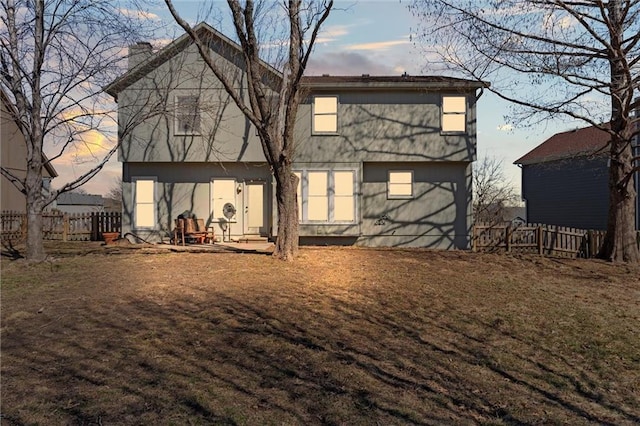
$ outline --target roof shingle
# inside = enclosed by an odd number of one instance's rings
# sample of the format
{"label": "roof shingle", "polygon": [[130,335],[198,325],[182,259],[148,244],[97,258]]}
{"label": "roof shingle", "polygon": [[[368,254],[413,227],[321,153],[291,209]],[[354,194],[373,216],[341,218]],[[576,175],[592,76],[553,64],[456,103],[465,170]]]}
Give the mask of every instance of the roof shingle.
{"label": "roof shingle", "polygon": [[[528,165],[579,156],[583,156],[597,154],[600,150],[604,155],[607,151],[603,149],[609,142],[611,137],[609,133],[603,130],[593,126],[583,128],[559,133],[554,135],[523,156],[516,160],[514,164]],[[603,127],[609,127],[606,123]]]}

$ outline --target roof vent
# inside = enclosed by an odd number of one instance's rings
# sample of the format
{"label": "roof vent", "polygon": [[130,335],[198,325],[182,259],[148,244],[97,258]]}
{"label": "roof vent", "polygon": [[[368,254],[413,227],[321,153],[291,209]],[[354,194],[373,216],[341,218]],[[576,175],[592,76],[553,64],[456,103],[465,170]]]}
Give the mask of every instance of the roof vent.
{"label": "roof vent", "polygon": [[404,73],[403,71],[402,77],[406,77],[404,78],[408,77],[408,75],[406,71]]}

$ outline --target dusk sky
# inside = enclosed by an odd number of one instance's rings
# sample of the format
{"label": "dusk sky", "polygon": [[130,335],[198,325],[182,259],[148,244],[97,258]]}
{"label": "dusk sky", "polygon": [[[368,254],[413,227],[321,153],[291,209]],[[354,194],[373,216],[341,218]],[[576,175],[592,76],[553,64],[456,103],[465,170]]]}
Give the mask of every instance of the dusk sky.
{"label": "dusk sky", "polygon": [[[365,73],[372,75],[399,75],[405,72],[412,75],[437,73],[432,70],[425,69],[425,50],[415,44],[415,34],[419,23],[407,8],[408,1],[382,1],[339,1],[325,24],[311,59],[307,74],[358,75]],[[478,157],[493,156],[502,160],[506,176],[520,192],[520,169],[511,163],[555,133],[583,126],[575,123],[547,122],[533,128],[520,129],[511,127],[504,118],[509,112],[509,105],[499,100],[491,93],[485,92],[478,103]],[[103,171],[84,187],[89,193],[105,194],[113,183],[115,178],[121,174],[121,166],[114,157]],[[60,176],[53,181],[54,186],[61,186],[64,182],[81,173],[86,165],[77,164],[69,156],[54,164]],[[192,22],[197,20],[199,3],[195,1],[175,1],[176,8],[184,17]],[[158,26],[173,22],[163,3],[149,13],[149,18],[158,22]],[[231,36],[228,20],[219,24],[209,23]],[[161,47],[168,39],[150,41],[156,48]],[[217,6],[226,15],[226,3],[218,2]]]}

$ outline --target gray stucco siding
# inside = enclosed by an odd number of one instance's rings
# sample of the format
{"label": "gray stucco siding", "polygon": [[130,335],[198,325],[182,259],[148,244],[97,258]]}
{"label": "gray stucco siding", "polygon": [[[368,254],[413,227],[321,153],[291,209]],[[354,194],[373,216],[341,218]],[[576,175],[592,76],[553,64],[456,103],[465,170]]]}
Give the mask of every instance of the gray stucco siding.
{"label": "gray stucco siding", "polygon": [[540,223],[586,229],[606,229],[608,209],[608,169],[606,157],[599,157],[591,159],[586,157],[579,157],[570,159],[523,166],[522,174],[523,184],[523,197],[526,201],[528,221],[532,223]]}
{"label": "gray stucco siding", "polygon": [[[132,131],[127,131],[118,153],[119,162],[156,162],[179,161],[187,162],[216,161],[265,161],[259,140],[253,127],[202,60],[192,45],[184,52],[175,56],[123,90],[118,95],[118,118],[121,133],[135,123]],[[175,96],[198,96],[201,116],[201,130],[199,135],[178,135],[175,129],[176,111]],[[218,61],[223,61],[229,73],[235,73],[236,87],[240,89],[247,83],[237,68],[218,55],[214,55]],[[145,119],[139,124],[140,117]]]}
{"label": "gray stucco siding", "polygon": [[[465,134],[442,134],[440,130],[441,110],[441,93],[416,92],[367,92],[334,93],[339,97],[338,116],[338,135],[314,135],[311,131],[311,96],[299,108],[296,124],[297,151],[296,162],[310,161],[474,161],[476,154],[474,95],[468,95],[467,130]],[[264,161],[264,155],[254,127],[219,85],[212,81],[211,86],[199,88],[186,85],[170,90],[166,99],[168,112],[148,118],[123,140],[119,153],[119,160],[133,162],[152,161],[157,162],[176,161],[189,162],[212,161]],[[175,95],[198,94],[207,101],[201,119],[203,129],[200,135],[175,136],[175,115],[171,112]],[[142,90],[130,87],[120,95],[119,105],[135,105]],[[124,106],[118,111],[121,124],[130,121],[133,111]]]}
{"label": "gray stucco siding", "polygon": [[[201,111],[202,132],[196,135],[175,135],[175,115],[170,112],[148,118],[123,140],[119,153],[119,160],[123,162],[165,162],[240,161],[252,162],[265,160],[262,149],[254,127],[239,109],[221,89],[207,91],[205,95],[214,104],[207,110]],[[195,92],[190,90],[172,91],[169,97],[171,103],[176,95],[187,95]]]}
{"label": "gray stucco siding", "polygon": [[[357,243],[363,245],[412,246],[465,249],[469,247],[469,232],[471,225],[471,194],[469,189],[471,170],[471,164],[462,162],[456,163],[440,162],[442,163],[363,163],[362,194],[361,213],[362,217],[361,236]],[[387,191],[388,174],[390,170],[413,170],[413,186],[414,196],[410,199],[389,199]]]}
{"label": "gray stucco siding", "polygon": [[[205,223],[210,226],[217,226],[218,218],[215,212],[211,212],[211,179],[234,179],[239,183],[254,181],[264,181],[267,189],[267,201],[272,195],[270,190],[271,176],[269,168],[263,163],[233,163],[221,164],[199,163],[125,163],[123,167],[123,214],[122,219],[123,233],[132,232],[144,238],[156,241],[168,238],[178,216],[186,211],[193,213],[196,217],[205,219]],[[134,228],[134,197],[133,180],[137,178],[153,178],[156,182],[155,195],[157,224],[154,230],[139,230]],[[237,221],[232,225],[232,235],[243,235],[243,217],[239,213]],[[239,192],[235,201],[238,211],[242,212],[243,197]],[[219,236],[223,230],[216,228],[216,232]],[[269,209],[270,203],[265,203],[265,208]]]}
{"label": "gray stucco siding", "polygon": [[296,136],[301,140],[297,152],[297,161],[358,161],[362,162],[383,161],[473,161],[476,155],[475,122],[475,98],[473,94],[468,95],[467,130],[465,134],[443,135],[440,130],[442,92],[433,93],[418,91],[390,92],[368,91],[335,92],[325,91],[313,93],[320,95],[337,95],[339,100],[338,111],[338,131],[336,135],[314,135],[311,131],[311,110],[312,94],[300,107],[297,119]]}

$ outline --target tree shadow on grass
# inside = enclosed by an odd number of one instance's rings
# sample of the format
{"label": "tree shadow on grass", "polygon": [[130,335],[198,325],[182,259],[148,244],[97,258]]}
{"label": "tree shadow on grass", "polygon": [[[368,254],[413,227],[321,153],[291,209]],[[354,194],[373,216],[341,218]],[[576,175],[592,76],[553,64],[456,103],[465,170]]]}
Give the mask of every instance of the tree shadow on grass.
{"label": "tree shadow on grass", "polygon": [[461,424],[478,423],[528,425],[543,422],[612,424],[637,423],[640,419],[632,404],[600,388],[603,379],[588,369],[589,365],[527,335],[512,332],[508,319],[485,317],[468,308],[457,307],[406,284],[407,288],[368,284],[372,278],[364,271],[363,284],[342,288],[301,283],[297,289],[278,292],[278,284],[220,289],[213,283],[192,284],[187,278],[173,283],[184,291],[163,296],[138,292],[136,297],[123,298],[118,294],[93,300],[89,297],[70,300],[40,314],[22,314],[23,322],[4,321],[2,338],[4,418],[9,424],[36,423],[129,424],[156,423],[267,424]]}
{"label": "tree shadow on grass", "polygon": [[2,244],[2,248],[0,251],[0,256],[9,258],[12,260],[23,259],[24,257],[18,249],[14,247],[11,241],[4,241],[3,239]]}

